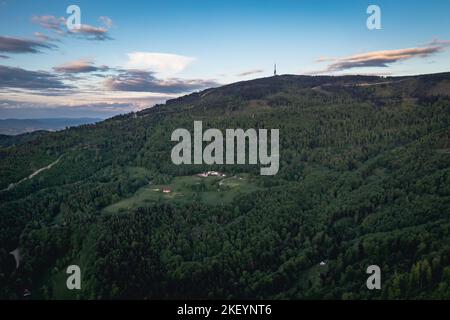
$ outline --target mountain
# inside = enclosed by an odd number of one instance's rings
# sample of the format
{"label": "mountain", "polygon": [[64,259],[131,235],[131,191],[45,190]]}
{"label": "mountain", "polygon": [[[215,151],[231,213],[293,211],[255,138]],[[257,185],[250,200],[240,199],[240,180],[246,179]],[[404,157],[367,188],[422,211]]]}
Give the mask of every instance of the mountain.
{"label": "mountain", "polygon": [[45,134],[48,131],[44,131],[40,130],[38,131],[33,131],[33,132],[16,135],[0,135],[0,146],[3,147],[7,147],[15,145],[23,144],[23,143],[31,141],[35,139],[41,135]]}
{"label": "mountain", "polygon": [[[346,76],[341,77],[284,75],[236,83],[191,94],[142,111],[56,132],[47,132],[0,149],[0,298],[20,299],[25,288],[31,290],[33,298],[54,299],[250,298],[299,299],[450,299],[450,73],[402,77]],[[203,121],[203,131],[209,128],[280,129],[280,170],[276,176],[261,176],[256,165],[176,165],[171,162],[172,132],[178,128],[193,130],[193,121]],[[82,273],[82,291],[65,290],[68,265],[78,265]],[[382,283],[380,290],[367,290],[368,266],[380,266]],[[198,173],[214,170],[227,176],[199,178]],[[21,261],[18,270],[10,251],[20,248]]]}
{"label": "mountain", "polygon": [[49,118],[47,119],[0,119],[0,135],[17,135],[30,132],[46,130],[47,131],[55,131],[64,129],[68,127],[76,126],[93,123],[101,121],[101,119],[93,118]]}

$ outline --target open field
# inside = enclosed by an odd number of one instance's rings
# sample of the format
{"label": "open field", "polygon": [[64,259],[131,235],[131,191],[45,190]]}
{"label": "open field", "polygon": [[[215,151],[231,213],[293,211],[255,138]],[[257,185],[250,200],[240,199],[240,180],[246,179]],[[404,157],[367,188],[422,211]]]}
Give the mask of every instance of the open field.
{"label": "open field", "polygon": [[[106,213],[115,213],[124,210],[134,209],[152,202],[166,201],[177,203],[186,203],[196,201],[211,205],[218,205],[230,203],[236,196],[242,193],[249,193],[261,189],[255,183],[255,178],[244,174],[228,177],[208,177],[204,178],[197,176],[189,176],[175,177],[170,184],[164,185],[156,185],[150,184],[141,188],[131,197],[122,200],[107,207],[103,211]],[[169,189],[171,193],[163,193],[163,189]]]}

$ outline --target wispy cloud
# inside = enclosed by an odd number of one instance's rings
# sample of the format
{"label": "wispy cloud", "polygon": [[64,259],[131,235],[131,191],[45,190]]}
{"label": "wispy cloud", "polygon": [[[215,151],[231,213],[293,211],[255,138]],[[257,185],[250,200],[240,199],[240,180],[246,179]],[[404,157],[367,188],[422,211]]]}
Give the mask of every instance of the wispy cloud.
{"label": "wispy cloud", "polygon": [[169,93],[171,94],[189,92],[219,85],[215,81],[198,79],[188,80],[173,78],[162,80],[155,77],[153,72],[149,72],[140,70],[129,70],[122,72],[116,76],[110,77],[105,80],[105,85],[108,90],[117,91],[153,92],[162,93]]}
{"label": "wispy cloud", "polygon": [[259,69],[253,69],[255,70],[250,70],[237,74],[238,77],[243,77],[256,74],[264,72],[263,70]]}
{"label": "wispy cloud", "polygon": [[29,39],[15,38],[17,37],[0,36],[0,52],[13,53],[37,53],[44,49],[53,49],[57,47],[49,42]]}
{"label": "wispy cloud", "polygon": [[52,30],[60,34],[64,34],[65,30],[65,18],[63,17],[58,18],[54,16],[50,15],[43,15],[41,16],[34,16],[30,19],[33,23],[37,24],[46,29]]}
{"label": "wispy cloud", "polygon": [[432,46],[437,45],[443,45],[445,46],[450,45],[450,40],[441,40],[437,38],[434,39],[428,44]]}
{"label": "wispy cloud", "polygon": [[110,18],[103,16],[99,18],[104,26],[98,27],[86,24],[82,24],[79,29],[68,30],[66,26],[66,21],[64,17],[57,17],[50,15],[43,15],[41,16],[33,16],[31,19],[32,22],[37,24],[46,29],[52,30],[61,35],[70,35],[79,37],[90,40],[97,40],[101,41],[105,40],[109,40],[113,39],[109,36],[108,32],[110,28],[113,24],[113,22]]}
{"label": "wispy cloud", "polygon": [[110,29],[113,25],[113,23],[112,19],[106,16],[100,16],[99,19],[103,24],[106,28]]}
{"label": "wispy cloud", "polygon": [[317,72],[315,73],[321,73],[341,71],[355,68],[372,67],[380,67],[384,68],[388,67],[392,64],[398,62],[403,61],[417,57],[422,58],[428,57],[445,50],[446,46],[450,44],[450,41],[444,40],[434,40],[429,44],[422,47],[407,48],[403,49],[374,51],[340,58],[326,57],[322,57],[317,60],[317,62],[331,62],[325,70]]}
{"label": "wispy cloud", "polygon": [[87,73],[91,72],[106,71],[110,69],[106,66],[95,66],[92,60],[88,59],[78,59],[80,60],[76,60],[68,62],[60,66],[55,67],[53,68],[56,72],[63,73]]}
{"label": "wispy cloud", "polygon": [[133,52],[128,54],[128,60],[125,65],[125,68],[132,69],[136,69],[150,71],[157,73],[168,74],[175,74],[180,72],[186,69],[195,59],[191,57],[182,56],[182,55],[163,53],[141,52]]}
{"label": "wispy cloud", "polygon": [[35,104],[27,102],[16,101],[4,99],[5,100],[0,100],[0,118],[32,118],[55,117],[62,117],[66,118],[71,117],[94,117],[107,118],[120,113],[127,113],[136,110],[140,110],[139,106],[132,103],[121,102],[115,103],[92,103],[71,105],[59,104]]}
{"label": "wispy cloud", "polygon": [[40,32],[33,32],[34,35],[39,41],[44,42],[60,42],[60,40],[49,36]]}
{"label": "wispy cloud", "polygon": [[41,71],[31,71],[19,68],[13,67],[4,66],[0,66],[0,88],[19,88],[36,90],[47,89],[58,89],[69,88],[71,87],[65,84],[56,76],[50,73]]}
{"label": "wispy cloud", "polygon": [[108,29],[104,27],[97,27],[89,25],[82,24],[80,28],[81,29],[75,29],[68,31],[68,33],[74,35],[82,37],[89,40],[97,40],[101,41],[108,40],[112,40],[112,39],[108,34]]}

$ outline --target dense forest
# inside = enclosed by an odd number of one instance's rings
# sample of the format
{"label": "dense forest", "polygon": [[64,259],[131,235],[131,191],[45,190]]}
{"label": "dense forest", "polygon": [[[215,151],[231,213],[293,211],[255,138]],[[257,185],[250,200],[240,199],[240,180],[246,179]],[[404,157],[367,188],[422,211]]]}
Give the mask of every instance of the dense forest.
{"label": "dense forest", "polygon": [[[0,299],[23,299],[24,289],[33,293],[26,299],[170,299],[183,298],[366,299],[450,299],[450,73],[409,77],[329,76],[278,76],[237,83],[191,94],[139,112],[118,116],[99,123],[72,128],[57,132],[0,138]],[[177,128],[191,129],[196,120],[203,122],[204,128],[280,129],[280,170],[276,176],[259,176],[259,165],[174,165],[171,160],[171,133]],[[193,197],[181,202],[163,198],[149,199],[111,213],[103,209],[132,197],[146,185],[169,185],[178,177],[191,176],[207,170],[218,170],[229,176],[247,174],[255,186],[253,192],[239,192],[228,202],[205,203]],[[67,265],[79,265],[82,271],[82,289],[77,292],[65,289]],[[368,290],[366,268],[378,264],[382,272],[382,290]],[[20,264],[18,269],[10,252],[19,248]],[[49,168],[30,178],[33,173],[51,164]],[[202,186],[192,192],[201,193]]]}

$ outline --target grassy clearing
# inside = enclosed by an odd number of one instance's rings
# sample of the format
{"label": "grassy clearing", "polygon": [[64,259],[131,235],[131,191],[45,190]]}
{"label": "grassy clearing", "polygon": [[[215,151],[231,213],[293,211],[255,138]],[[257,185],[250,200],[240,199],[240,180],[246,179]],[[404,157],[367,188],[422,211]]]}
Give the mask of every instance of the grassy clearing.
{"label": "grassy clearing", "polygon": [[[218,205],[230,203],[239,194],[244,193],[248,193],[261,189],[255,183],[255,178],[245,174],[242,174],[230,177],[208,177],[204,178],[196,176],[187,176],[177,177],[172,180],[170,184],[164,185],[154,185],[150,184],[141,188],[131,197],[122,200],[109,206],[104,209],[104,213],[116,213],[121,211],[133,209],[154,202],[164,201],[178,203],[187,203],[195,201],[201,202],[210,205]],[[170,189],[171,193],[163,193],[163,189]]]}

